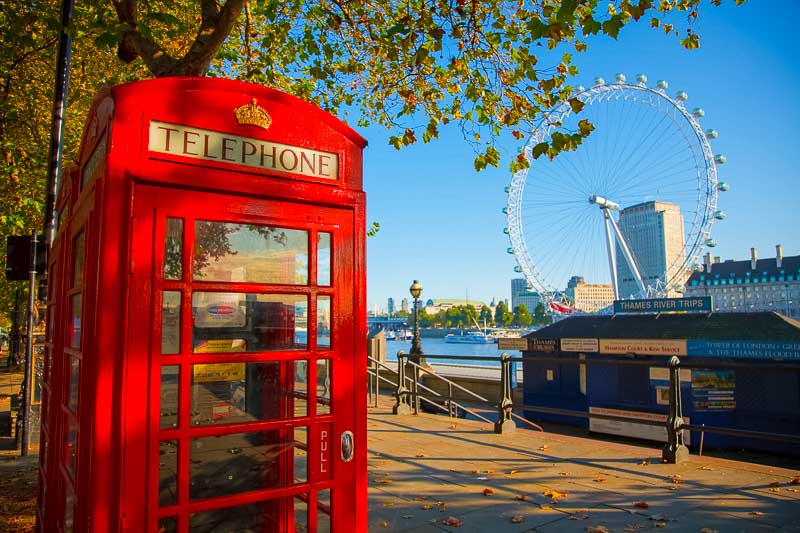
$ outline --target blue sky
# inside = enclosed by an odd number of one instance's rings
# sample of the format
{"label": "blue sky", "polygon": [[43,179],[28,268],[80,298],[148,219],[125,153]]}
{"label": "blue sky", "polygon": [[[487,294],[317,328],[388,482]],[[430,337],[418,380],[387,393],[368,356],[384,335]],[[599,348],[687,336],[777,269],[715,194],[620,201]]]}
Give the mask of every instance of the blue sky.
{"label": "blue sky", "polygon": [[[800,255],[800,73],[800,54],[794,26],[800,18],[800,0],[752,0],[736,8],[731,0],[719,9],[704,5],[694,29],[702,36],[699,50],[685,51],[676,40],[641,23],[623,28],[618,40],[593,39],[587,52],[573,56],[580,69],[577,82],[590,87],[597,75],[612,81],[616,72],[625,73],[630,81],[639,73],[647,74],[651,86],[659,79],[668,80],[670,96],[679,90],[688,92],[687,108],[701,107],[706,111],[701,126],[719,131],[719,138],[711,143],[715,153],[725,153],[728,162],[718,168],[720,181],[729,182],[731,190],[719,195],[719,207],[727,213],[726,219],[713,225],[712,236],[719,244],[711,252],[725,259],[748,259],[751,246],[758,248],[760,258],[774,257],[776,243],[783,244],[784,255]],[[381,231],[367,241],[368,305],[385,309],[387,297],[404,298],[413,279],[420,279],[425,298],[468,298],[488,302],[493,298],[510,298],[510,279],[517,277],[514,257],[505,252],[509,242],[502,232],[507,223],[501,211],[506,204],[504,188],[512,178],[505,165],[478,173],[473,170],[474,152],[456,129],[445,129],[439,140],[397,151],[387,144],[387,133],[378,127],[359,131],[371,142],[365,153],[365,189],[367,193],[368,219],[380,221]],[[523,143],[506,143],[498,148],[505,154],[516,153]]]}

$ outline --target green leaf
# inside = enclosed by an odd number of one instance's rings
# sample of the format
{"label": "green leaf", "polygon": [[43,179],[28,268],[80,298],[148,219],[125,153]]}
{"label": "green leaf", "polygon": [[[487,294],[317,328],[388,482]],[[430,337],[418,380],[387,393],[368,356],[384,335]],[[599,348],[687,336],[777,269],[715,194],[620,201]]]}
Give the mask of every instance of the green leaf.
{"label": "green leaf", "polygon": [[532,151],[533,159],[537,159],[547,152],[549,148],[548,142],[541,142],[534,146]]}
{"label": "green leaf", "polygon": [[562,0],[561,5],[557,13],[556,18],[559,22],[571,22],[574,16],[575,11],[577,7],[577,0]]}

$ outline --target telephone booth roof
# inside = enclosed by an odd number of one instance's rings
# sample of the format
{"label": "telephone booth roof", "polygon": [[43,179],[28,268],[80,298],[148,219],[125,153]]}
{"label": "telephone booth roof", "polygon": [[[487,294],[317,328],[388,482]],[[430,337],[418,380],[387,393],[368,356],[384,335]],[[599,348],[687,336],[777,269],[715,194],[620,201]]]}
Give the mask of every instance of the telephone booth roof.
{"label": "telephone booth roof", "polygon": [[[351,198],[347,191],[362,191],[362,151],[367,143],[365,139],[336,117],[303,100],[264,86],[229,79],[170,77],[129,83],[101,90],[94,102],[84,133],[80,156],[82,189],[105,174],[112,180],[120,169],[136,178],[199,189],[219,189],[221,185],[232,192],[258,195],[260,190],[274,190],[277,185],[288,195],[301,198],[311,191],[327,190],[328,201]],[[107,153],[109,158],[104,173],[98,163]]]}

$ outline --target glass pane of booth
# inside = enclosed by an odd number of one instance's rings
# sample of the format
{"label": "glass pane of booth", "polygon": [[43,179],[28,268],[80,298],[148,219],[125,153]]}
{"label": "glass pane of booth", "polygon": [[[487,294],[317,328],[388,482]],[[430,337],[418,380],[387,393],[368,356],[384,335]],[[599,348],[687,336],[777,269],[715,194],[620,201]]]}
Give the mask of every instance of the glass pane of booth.
{"label": "glass pane of booth", "polygon": [[80,359],[74,357],[70,357],[70,366],[68,390],[68,407],[73,413],[77,414],[80,379]]}
{"label": "glass pane of booth", "polygon": [[330,286],[331,282],[331,234],[326,232],[318,232],[317,253],[317,285],[322,286]]}
{"label": "glass pane of booth", "polygon": [[331,369],[332,361],[327,359],[321,359],[317,361],[317,390],[316,411],[317,415],[331,414]]}
{"label": "glass pane of booth", "polygon": [[307,349],[308,296],[294,295],[239,293],[195,292],[192,296],[193,353],[221,353],[296,350]]}
{"label": "glass pane of booth", "polygon": [[173,440],[161,441],[159,445],[159,496],[158,500],[160,507],[177,503],[177,483],[178,461],[178,441]]}
{"label": "glass pane of booth", "polygon": [[162,336],[162,354],[178,354],[180,351],[180,319],[181,291],[162,291],[162,314],[161,318]]}
{"label": "glass pane of booth", "polygon": [[331,345],[331,300],[330,296],[318,296],[317,301],[317,349],[330,349]]}
{"label": "glass pane of booth", "polygon": [[331,489],[327,489],[317,492],[317,533],[330,533],[331,529]]}
{"label": "glass pane of booth", "polygon": [[83,275],[83,268],[85,253],[85,247],[84,234],[82,231],[74,240],[73,271],[73,283],[72,287],[79,287],[82,285]]}
{"label": "glass pane of booth", "polygon": [[241,433],[195,438],[190,442],[189,473],[190,499],[201,499],[236,494],[250,491],[288,486],[306,481],[307,456],[296,455],[296,449],[302,449],[306,446],[295,439],[295,431],[305,434],[307,428],[284,428],[252,433]]}
{"label": "glass pane of booth", "polygon": [[177,533],[177,518],[173,517],[159,519],[158,524],[158,533]]}
{"label": "glass pane of booth", "polygon": [[206,221],[197,220],[195,224],[195,236],[193,278],[198,281],[244,282],[303,285],[308,283],[308,231],[266,226]]}
{"label": "glass pane of booth", "polygon": [[68,343],[71,348],[80,348],[81,344],[81,324],[82,302],[82,293],[77,293],[72,296],[71,301],[71,321],[69,326]]}
{"label": "glass pane of booth", "polygon": [[175,365],[161,366],[160,402],[160,429],[170,429],[178,427],[179,391],[179,366]]}
{"label": "glass pane of booth", "polygon": [[182,279],[183,239],[183,219],[169,217],[166,220],[165,237],[164,258],[164,279],[171,280],[178,280]]}
{"label": "glass pane of booth", "polygon": [[189,529],[191,533],[245,532],[262,533],[271,532],[304,533],[308,532],[307,495],[301,494],[294,497],[290,496],[251,504],[225,508],[192,514],[189,518]]}
{"label": "glass pane of booth", "polygon": [[272,361],[255,363],[225,363],[192,365],[191,407],[191,425],[210,425],[260,421],[307,416],[307,385],[305,375],[306,361]]}

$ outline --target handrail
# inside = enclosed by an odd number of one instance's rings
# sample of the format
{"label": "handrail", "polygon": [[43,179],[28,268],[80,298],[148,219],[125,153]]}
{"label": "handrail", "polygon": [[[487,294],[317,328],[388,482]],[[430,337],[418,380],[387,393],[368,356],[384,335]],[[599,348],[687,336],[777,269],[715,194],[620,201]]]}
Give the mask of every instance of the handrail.
{"label": "handrail", "polygon": [[417,364],[409,360],[407,364],[417,367],[426,373],[449,384],[454,386],[458,389],[484,402],[489,402],[489,400],[446,378],[438,374],[434,371]]}

